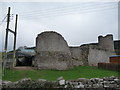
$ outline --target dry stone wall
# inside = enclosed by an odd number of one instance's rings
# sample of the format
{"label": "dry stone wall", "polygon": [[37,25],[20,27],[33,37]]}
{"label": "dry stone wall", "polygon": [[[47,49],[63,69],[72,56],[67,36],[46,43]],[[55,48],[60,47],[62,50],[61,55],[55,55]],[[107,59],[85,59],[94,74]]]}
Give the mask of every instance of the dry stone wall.
{"label": "dry stone wall", "polygon": [[75,80],[64,80],[66,79],[59,77],[61,78],[57,78],[59,79],[55,81],[48,81],[44,79],[33,80],[30,78],[25,78],[15,82],[8,81],[4,81],[0,80],[0,86],[4,89],[20,89],[18,88],[25,89],[44,89],[42,90],[46,89],[44,90],[48,89],[46,90],[50,89],[53,90],[53,89],[57,90],[55,89],[75,90],[97,90],[95,89],[100,90],[120,90],[120,77],[111,76],[111,77],[95,78],[88,79],[84,78],[79,78]]}

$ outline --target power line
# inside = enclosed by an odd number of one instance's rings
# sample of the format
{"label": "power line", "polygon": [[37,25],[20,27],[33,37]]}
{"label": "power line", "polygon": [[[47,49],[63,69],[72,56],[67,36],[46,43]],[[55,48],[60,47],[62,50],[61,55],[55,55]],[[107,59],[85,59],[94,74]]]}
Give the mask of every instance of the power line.
{"label": "power line", "polygon": [[[96,8],[84,9],[73,9],[65,11],[65,10],[58,11],[54,12],[51,12],[47,13],[49,12],[43,13],[31,14],[27,14],[27,16],[38,15],[43,15],[41,16],[46,15],[48,15],[51,14],[49,15],[54,14],[58,13],[56,14],[60,13],[61,15],[61,13],[70,12],[75,12],[79,11],[77,12],[87,11],[98,10],[103,9],[103,10],[107,8],[108,8],[108,9],[112,7],[102,7],[100,8]],[[114,7],[116,6],[111,6]],[[24,14],[23,16],[25,16]]]}
{"label": "power line", "polygon": [[48,14],[42,14],[44,15],[40,14],[38,14],[34,15],[36,14],[30,15],[25,16],[25,15],[21,17],[31,18],[29,17],[34,17],[39,15],[39,17],[44,17],[55,16],[59,16],[63,15],[67,14],[65,15],[70,14],[75,14],[88,13],[100,11],[110,10],[111,9],[115,9],[117,7],[115,6],[112,7],[108,7],[104,8],[105,7],[101,8],[97,8],[93,9],[95,8],[91,9],[79,10],[74,10],[74,9],[68,12],[65,12],[61,11],[61,13],[59,12],[60,13],[56,12],[58,13],[53,12]]}
{"label": "power line", "polygon": [[8,15],[6,15],[1,22],[0,25],[2,25],[2,24],[5,20],[7,16]]}
{"label": "power line", "polygon": [[[62,8],[71,7],[78,5],[83,5],[83,3],[80,4],[70,5],[57,7],[44,9],[44,10],[43,9],[39,10],[30,11],[24,12],[21,13],[32,13],[35,12],[33,13],[37,12],[42,11],[51,10],[58,8]],[[88,4],[90,3],[86,3],[84,4]]]}
{"label": "power line", "polygon": [[[62,10],[58,9],[60,10],[50,12],[46,11],[46,13],[42,13],[40,12],[36,14],[34,14],[36,13],[32,14],[23,15],[19,14],[24,17],[25,16],[30,16],[28,17],[35,15],[33,16],[39,15],[39,17],[42,16],[42,17],[47,15],[48,17],[48,14],[52,15],[50,14],[54,14],[58,13],[56,14],[60,13],[61,15],[61,13],[70,12],[80,11],[84,11],[87,10],[85,11],[89,10],[88,11],[93,9],[94,10],[105,8],[109,8],[107,4],[107,6],[101,7],[97,8],[99,7],[94,7],[94,6],[86,8],[80,9],[79,8],[77,9],[72,8],[66,11],[64,10]],[[111,6],[110,4],[109,6]],[[112,5],[112,7],[113,7],[113,6]]]}
{"label": "power line", "polygon": [[[54,8],[50,8],[38,10],[30,11],[19,13],[20,16],[24,18],[36,18],[37,15],[39,18],[42,17],[49,17],[58,16],[70,14],[76,14],[87,13],[99,11],[103,10],[103,12],[106,8],[106,10],[113,9],[116,7],[112,7],[116,5],[117,7],[117,3],[109,2],[102,3],[100,2],[101,3],[93,2],[84,2],[82,3],[77,3],[76,5],[76,3],[73,5],[69,5],[66,3],[68,5],[64,5],[60,4],[62,5],[58,7],[58,6]],[[15,5],[13,2],[11,3]]]}
{"label": "power line", "polygon": [[[2,24],[5,20],[7,17],[7,15],[6,15],[1,22],[0,25],[2,25]],[[11,14],[10,15],[10,20],[13,20],[13,16],[15,15]]]}
{"label": "power line", "polygon": [[[41,18],[45,18],[56,17],[66,15],[73,14],[77,14],[90,13],[95,13],[95,11],[90,11],[91,12],[86,12],[76,13],[78,12],[74,13],[65,13],[61,15],[56,15],[52,16],[54,15],[50,16],[42,16],[44,17],[40,16],[42,17],[37,16],[31,17],[21,17],[23,18],[27,19],[26,18],[30,19],[37,20]],[[111,10],[115,8],[110,8],[112,9],[105,9],[107,10]],[[98,10],[100,11],[96,11],[97,12],[102,11],[104,10]]]}
{"label": "power line", "polygon": [[[65,8],[65,7],[52,9],[45,10],[47,9],[41,10],[42,11],[31,13],[33,12],[29,13],[25,13],[29,15],[36,14],[41,14],[39,13],[44,14],[44,13],[47,14],[45,13],[58,12],[65,11],[65,10],[69,11],[74,9],[75,10],[79,10],[77,9],[82,10],[96,8],[107,7],[108,5],[111,6],[115,6],[112,4],[89,4],[91,5],[87,6],[84,7],[76,5],[77,6],[72,6],[68,8],[69,7]],[[21,15],[21,16],[26,14],[24,13],[19,15]]]}
{"label": "power line", "polygon": [[[81,7],[85,8],[89,6],[103,5],[108,4],[110,5],[111,3],[113,6],[113,3],[109,2],[103,4],[99,3],[95,4],[97,3],[93,4],[92,5],[89,1],[89,3],[86,3],[82,4],[84,3],[72,5],[64,7],[63,6],[61,7],[52,8],[46,9],[38,10],[27,12],[22,12],[24,13],[23,16],[25,13],[29,14],[27,13],[32,13],[45,12],[56,10],[62,9],[66,9],[77,8],[81,8]],[[21,15],[22,15],[22,14],[21,13]]]}
{"label": "power line", "polygon": [[[103,11],[106,10],[113,9],[116,7],[113,7],[118,5],[115,3],[109,2],[103,3],[89,2],[86,3],[85,1],[84,3],[82,3],[71,5],[62,5],[58,7],[53,8],[49,8],[45,9],[37,10],[19,13],[20,17],[25,18],[36,18],[38,15],[39,19],[41,17],[45,18],[43,17],[49,17],[58,16],[70,14],[75,14],[88,13],[95,12],[103,10]],[[13,2],[12,4],[14,4]]]}

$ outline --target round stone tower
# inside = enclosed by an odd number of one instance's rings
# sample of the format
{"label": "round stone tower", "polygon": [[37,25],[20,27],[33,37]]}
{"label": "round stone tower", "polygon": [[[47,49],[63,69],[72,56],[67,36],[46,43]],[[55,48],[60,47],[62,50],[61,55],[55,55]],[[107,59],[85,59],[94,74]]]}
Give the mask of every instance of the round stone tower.
{"label": "round stone tower", "polygon": [[55,32],[51,31],[46,31],[48,32],[43,32],[37,36],[36,41],[36,51],[35,62],[35,66],[39,69],[48,69],[63,70],[70,69],[72,66],[71,52],[70,51],[67,43],[63,37],[59,34]]}
{"label": "round stone tower", "polygon": [[113,36],[112,34],[109,34],[105,36],[106,37],[100,36],[98,38],[99,46],[104,49],[111,51],[114,51],[114,47]]}

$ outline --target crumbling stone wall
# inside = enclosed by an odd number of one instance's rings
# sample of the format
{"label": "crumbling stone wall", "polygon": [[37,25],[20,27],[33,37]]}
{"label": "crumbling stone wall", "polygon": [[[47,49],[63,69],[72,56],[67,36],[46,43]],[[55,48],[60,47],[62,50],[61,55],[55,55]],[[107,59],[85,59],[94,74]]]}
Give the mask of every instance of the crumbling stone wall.
{"label": "crumbling stone wall", "polygon": [[109,63],[109,57],[116,54],[114,53],[116,52],[105,50],[107,49],[103,49],[99,47],[95,46],[89,46],[89,50],[88,61],[89,65],[93,66],[97,66],[99,62],[100,64],[101,62],[104,63]]}
{"label": "crumbling stone wall", "polygon": [[35,67],[37,67],[39,69],[49,69],[64,70],[69,69],[74,66],[78,66],[85,65],[83,66],[91,65],[96,66],[101,62],[108,63],[109,61],[109,56],[114,55],[115,55],[113,39],[113,36],[111,35],[106,35],[105,37],[101,36],[98,37],[98,44],[85,44],[78,47],[68,47],[68,45],[64,38],[59,34],[55,32],[51,31],[47,32],[44,32],[38,35],[38,37],[36,39],[36,50],[35,63]]}
{"label": "crumbling stone wall", "polygon": [[91,45],[88,44],[84,45],[83,45],[79,47],[71,47],[73,48],[70,47],[72,57],[74,66],[82,66],[80,65],[87,66],[88,65],[92,66],[96,66],[99,64],[97,63],[103,62],[101,63],[105,62],[103,63],[109,63],[109,58],[111,55],[115,55],[115,52],[109,51],[105,49],[99,47],[95,45]]}
{"label": "crumbling stone wall", "polygon": [[73,64],[72,65],[71,53],[69,49],[68,45],[64,38],[59,34],[55,32],[51,31],[46,31],[48,32],[44,32],[38,35],[36,39],[36,50],[35,63],[35,67],[37,67],[39,69],[51,69],[60,70],[64,70],[72,68]]}
{"label": "crumbling stone wall", "polygon": [[114,44],[113,39],[113,35],[109,34],[105,36],[106,37],[100,36],[98,38],[98,46],[94,45],[89,45],[89,54],[88,59],[89,65],[93,65],[97,66],[98,64],[98,63],[102,62],[103,63],[109,63],[109,57],[113,55],[115,55]]}
{"label": "crumbling stone wall", "polygon": [[101,36],[98,37],[99,48],[100,47],[109,51],[114,51],[114,46],[113,35],[109,34],[107,35],[105,37]]}
{"label": "crumbling stone wall", "polygon": [[114,46],[113,40],[113,36],[111,35],[106,35],[105,37],[101,36],[98,37],[98,39],[99,43],[97,44],[91,43],[93,44],[86,44],[82,45],[79,47],[70,47],[71,54],[72,56],[73,62],[75,66],[83,65],[87,66],[85,65],[90,65],[97,66],[98,64],[98,63],[102,62],[107,63],[109,62],[109,58],[111,55],[115,55]]}
{"label": "crumbling stone wall", "polygon": [[80,66],[83,65],[81,66],[85,65],[84,66],[88,65],[88,59],[89,49],[89,45],[82,45],[79,47],[70,47],[71,54],[73,61],[73,65],[76,66]]}
{"label": "crumbling stone wall", "polygon": [[80,45],[81,51],[81,55],[84,67],[85,66],[89,65],[88,64],[88,59],[89,49],[89,45],[82,45],[81,47]]}
{"label": "crumbling stone wall", "polygon": [[83,60],[82,62],[83,58],[82,60],[82,54],[81,53],[82,51],[80,47],[70,47],[71,55],[73,62],[74,67],[75,66],[79,66],[83,65]]}

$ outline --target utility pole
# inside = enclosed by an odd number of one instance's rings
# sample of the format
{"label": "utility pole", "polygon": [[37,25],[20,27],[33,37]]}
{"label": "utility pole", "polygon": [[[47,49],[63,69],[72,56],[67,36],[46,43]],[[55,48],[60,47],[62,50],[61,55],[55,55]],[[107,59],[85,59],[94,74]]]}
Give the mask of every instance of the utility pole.
{"label": "utility pole", "polygon": [[5,45],[4,51],[5,53],[6,54],[8,42],[8,32],[10,19],[10,7],[8,8],[7,21],[7,25],[6,32]]}
{"label": "utility pole", "polygon": [[13,48],[14,52],[13,55],[14,61],[13,66],[15,66],[16,62],[16,42],[17,30],[17,25],[18,15],[16,13],[16,17],[15,26],[14,39],[14,44]]}
{"label": "utility pole", "polygon": [[15,31],[13,31],[10,29],[9,29],[10,15],[10,7],[8,7],[7,21],[6,35],[5,40],[4,54],[3,61],[3,71],[2,69],[3,73],[3,77],[5,74],[5,69],[7,58],[7,53],[8,39],[8,32],[10,32],[14,34],[14,40],[13,53],[13,68],[15,66],[16,62],[16,43],[17,29],[17,24],[18,16],[16,13],[15,27]]}
{"label": "utility pole", "polygon": [[4,59],[3,64],[3,76],[5,73],[5,68],[7,56],[7,51],[8,39],[8,32],[10,19],[10,7],[8,7],[7,22],[6,34],[5,41],[4,54],[4,55],[3,59],[4,57],[3,61]]}

